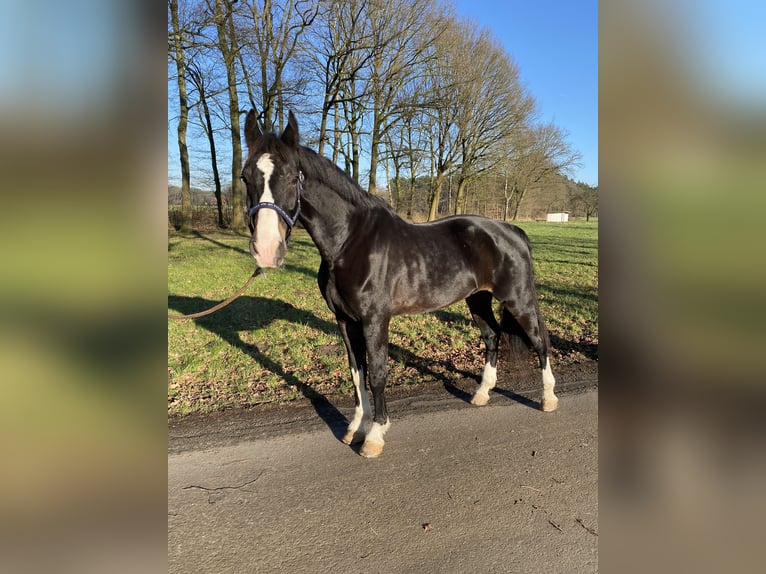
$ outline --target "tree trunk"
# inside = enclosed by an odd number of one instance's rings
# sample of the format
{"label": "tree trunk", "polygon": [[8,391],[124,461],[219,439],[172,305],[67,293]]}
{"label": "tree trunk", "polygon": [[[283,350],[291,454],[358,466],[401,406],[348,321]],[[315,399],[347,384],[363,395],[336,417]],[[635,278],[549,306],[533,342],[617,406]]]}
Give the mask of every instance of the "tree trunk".
{"label": "tree trunk", "polygon": [[205,79],[199,67],[193,62],[190,62],[188,72],[190,80],[194,83],[198,91],[201,108],[200,117],[206,135],[208,139],[209,148],[211,153],[211,164],[213,173],[214,185],[214,193],[218,214],[218,227],[223,228],[224,226],[220,177],[217,165],[217,156],[213,129],[206,88]]}
{"label": "tree trunk", "polygon": [[229,100],[230,132],[232,149],[232,212],[231,229],[237,232],[241,232],[245,230],[244,213],[244,201],[240,179],[242,164],[242,153],[236,71],[235,66],[235,56],[233,47],[236,39],[231,14],[231,5],[230,0],[216,0],[216,22],[219,46],[226,69]]}
{"label": "tree trunk", "polygon": [[324,157],[324,150],[327,137],[327,124],[330,108],[329,103],[330,99],[328,94],[326,94],[321,117],[320,122],[318,147],[317,154]]}
{"label": "tree trunk", "polygon": [[438,215],[438,211],[442,190],[444,178],[444,172],[437,172],[429,211],[428,221],[432,221],[436,219]]}
{"label": "tree trunk", "polygon": [[508,178],[507,173],[504,176],[504,186],[503,188],[505,201],[504,204],[503,217],[503,221],[508,221],[509,204],[512,197],[508,195]]}
{"label": "tree trunk", "polygon": [[460,177],[458,183],[457,195],[455,202],[455,214],[458,215],[463,214],[465,210],[464,208],[465,200],[465,193],[467,185],[467,181]]}
{"label": "tree trunk", "polygon": [[221,184],[217,164],[217,156],[210,112],[204,92],[200,89],[200,95],[205,119],[206,131],[208,138],[211,155],[211,159],[214,181],[214,193],[216,201],[218,216],[218,226],[223,229],[224,225],[222,203]]}
{"label": "tree trunk", "polygon": [[401,201],[400,170],[400,165],[397,160],[393,160],[394,166],[394,174],[393,185],[390,177],[389,176],[388,165],[386,168],[386,176],[390,190],[392,206],[397,213],[400,213]]}
{"label": "tree trunk", "polygon": [[513,222],[517,220],[518,214],[520,207],[520,205],[527,191],[527,186],[520,190],[516,188],[513,189],[516,193],[516,199],[513,211],[512,218]]}
{"label": "tree trunk", "polygon": [[355,127],[351,132],[352,177],[357,184],[359,184],[360,178],[360,152],[359,135]]}
{"label": "tree trunk", "polygon": [[181,221],[180,230],[185,232],[190,230],[192,226],[192,211],[190,189],[190,171],[188,149],[186,140],[188,119],[188,101],[186,85],[186,67],[178,15],[178,0],[169,0],[173,33],[173,42],[176,62],[180,112],[177,133],[181,170]]}
{"label": "tree trunk", "polygon": [[[332,162],[337,165],[338,165],[340,155],[340,151],[342,146],[341,131],[338,124],[339,118],[339,104],[335,103],[334,107],[333,128],[333,146]],[[346,166],[346,171],[348,174],[348,166]]]}
{"label": "tree trunk", "polygon": [[378,163],[380,135],[379,121],[379,114],[377,101],[375,100],[373,114],[373,125],[371,137],[370,158],[370,169],[368,189],[368,193],[373,194],[375,191],[377,184],[377,179],[376,175]]}
{"label": "tree trunk", "polygon": [[409,194],[407,210],[407,218],[412,221],[415,196],[415,191],[416,177],[413,170],[411,173],[409,188]]}

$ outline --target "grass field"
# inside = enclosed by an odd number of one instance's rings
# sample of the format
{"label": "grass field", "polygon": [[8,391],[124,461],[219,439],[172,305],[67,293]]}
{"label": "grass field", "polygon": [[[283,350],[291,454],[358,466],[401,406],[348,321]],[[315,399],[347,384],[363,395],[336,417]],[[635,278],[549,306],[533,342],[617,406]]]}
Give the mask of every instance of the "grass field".
{"label": "grass field", "polygon": [[[320,257],[305,230],[295,230],[284,267],[257,278],[247,292],[228,307],[200,319],[168,322],[168,414],[178,415],[292,400],[300,397],[353,392],[344,349],[333,318],[319,292],[315,279]],[[533,249],[540,305],[551,335],[555,365],[597,358],[598,330],[598,234],[596,222],[559,224],[519,223],[530,237]],[[390,331],[389,388],[406,389],[434,377],[446,379],[478,375],[483,367],[483,345],[463,301],[441,311],[422,315],[394,317]],[[244,236],[216,232],[186,235],[168,234],[168,312],[190,313],[206,309],[233,293],[253,271],[254,265]]]}

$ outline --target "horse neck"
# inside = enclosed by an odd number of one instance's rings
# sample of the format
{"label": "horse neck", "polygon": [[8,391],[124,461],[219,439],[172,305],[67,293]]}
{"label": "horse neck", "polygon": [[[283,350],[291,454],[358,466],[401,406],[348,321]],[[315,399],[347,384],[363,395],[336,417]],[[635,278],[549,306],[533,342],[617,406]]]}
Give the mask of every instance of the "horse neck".
{"label": "horse neck", "polygon": [[[359,206],[352,200],[356,192],[350,179],[344,180],[346,176],[332,165],[326,166],[321,165],[326,159],[318,156],[310,150],[306,149],[306,156],[301,163],[305,179],[302,196],[301,222],[312,238],[324,260],[331,261],[337,256],[350,233],[348,226],[351,215]],[[350,187],[341,191],[340,187]]]}

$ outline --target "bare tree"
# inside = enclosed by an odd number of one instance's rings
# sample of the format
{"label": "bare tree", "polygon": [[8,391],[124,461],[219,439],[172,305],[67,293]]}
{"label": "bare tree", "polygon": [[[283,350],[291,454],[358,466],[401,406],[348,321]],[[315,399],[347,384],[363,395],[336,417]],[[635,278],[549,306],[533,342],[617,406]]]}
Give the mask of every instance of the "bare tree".
{"label": "bare tree", "polygon": [[530,120],[534,109],[534,100],[526,94],[520,82],[518,70],[505,51],[486,29],[471,37],[468,29],[462,40],[467,44],[462,50],[472,55],[471,59],[460,62],[463,66],[459,73],[464,80],[457,85],[459,101],[457,124],[461,160],[458,172],[455,214],[463,213],[466,198],[467,183],[496,166],[501,160],[500,145],[504,140],[513,139]]}
{"label": "bare tree", "polygon": [[212,11],[217,32],[218,46],[226,72],[229,101],[229,123],[232,152],[232,168],[231,172],[232,192],[232,213],[231,228],[236,231],[243,231],[245,227],[244,214],[244,200],[240,177],[242,166],[242,152],[240,122],[240,117],[236,63],[237,54],[236,45],[236,34],[232,14],[232,7],[236,0],[216,0]]}
{"label": "bare tree", "polygon": [[516,220],[521,203],[530,189],[536,185],[542,184],[547,177],[566,173],[578,165],[581,155],[572,149],[566,140],[566,133],[552,123],[527,128],[521,136],[513,142],[514,149],[509,153],[506,169],[511,176],[511,184],[509,201],[511,218]]}
{"label": "bare tree", "polygon": [[259,73],[261,102],[259,117],[264,128],[272,129],[277,122],[281,131],[284,115],[284,99],[286,91],[286,72],[290,63],[296,54],[298,42],[305,31],[315,20],[319,12],[319,0],[285,0],[276,3],[271,0],[249,0],[249,10],[251,24],[247,33],[243,29],[243,34],[253,46],[255,54],[255,64]]}
{"label": "bare tree", "polygon": [[[393,182],[388,182],[391,188],[392,206],[400,213],[411,219],[416,200],[416,180],[421,175],[428,152],[427,147],[424,141],[425,132],[419,128],[418,109],[414,106],[403,111],[393,128],[387,131],[384,141],[386,145],[384,159],[390,162],[394,168],[394,175]],[[413,84],[404,89],[418,93],[417,86]]]}
{"label": "bare tree", "polygon": [[401,116],[414,106],[417,96],[404,88],[418,75],[423,74],[425,61],[434,54],[430,49],[434,42],[446,29],[446,20],[434,9],[432,0],[406,0],[394,4],[385,0],[373,0],[368,11],[374,51],[370,64],[369,90],[371,106],[371,123],[369,193],[374,192],[377,184],[377,170],[381,143],[389,130],[398,122]]}
{"label": "bare tree", "polygon": [[[373,53],[371,48],[372,42],[369,31],[366,26],[365,13],[368,4],[367,0],[328,0],[326,9],[319,14],[321,24],[315,28],[311,36],[310,56],[322,94],[319,128],[318,151],[320,155],[324,154],[328,130],[328,121],[332,112],[335,119],[335,133],[339,133],[339,105],[348,99],[356,97],[350,88],[359,78],[360,73]],[[342,147],[336,143],[335,150],[337,154]],[[337,155],[334,159],[337,164]]]}
{"label": "bare tree", "polygon": [[193,60],[189,62],[187,73],[191,82],[195,87],[197,91],[199,99],[198,109],[201,117],[201,123],[204,131],[207,138],[211,156],[211,160],[214,188],[214,194],[216,201],[218,220],[218,226],[224,228],[221,182],[218,169],[214,132],[208,99],[211,94],[209,92],[209,75],[203,72],[199,64]]}
{"label": "bare tree", "polygon": [[582,182],[577,182],[570,190],[570,201],[573,205],[582,209],[586,217],[586,222],[598,212],[598,188]]}
{"label": "bare tree", "polygon": [[179,116],[177,132],[181,170],[181,231],[190,231],[192,223],[192,212],[190,188],[190,170],[187,140],[188,113],[189,109],[186,82],[186,61],[184,51],[183,31],[179,20],[179,13],[178,0],[167,0],[170,13],[171,27],[169,34],[169,41],[172,57],[176,64],[179,101]]}
{"label": "bare tree", "polygon": [[446,31],[434,43],[434,57],[429,59],[426,64],[425,99],[426,113],[422,116],[423,122],[422,128],[428,133],[432,148],[431,154],[432,162],[431,175],[433,179],[430,195],[428,220],[437,219],[444,180],[448,173],[455,169],[460,156],[460,149],[457,126],[460,102],[457,92],[459,86],[463,79],[460,75],[460,62],[466,58],[461,49],[460,37],[466,32],[455,20],[449,20]]}

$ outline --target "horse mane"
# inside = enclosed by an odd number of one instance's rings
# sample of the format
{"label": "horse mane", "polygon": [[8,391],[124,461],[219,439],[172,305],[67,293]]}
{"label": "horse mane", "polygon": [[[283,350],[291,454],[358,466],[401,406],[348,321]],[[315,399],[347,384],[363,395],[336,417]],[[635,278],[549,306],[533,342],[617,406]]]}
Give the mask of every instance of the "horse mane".
{"label": "horse mane", "polygon": [[349,176],[330,160],[320,155],[311,149],[300,145],[298,149],[299,162],[307,178],[315,179],[334,191],[344,199],[357,207],[371,208],[383,208],[393,213],[391,206],[383,199],[365,191]]}

